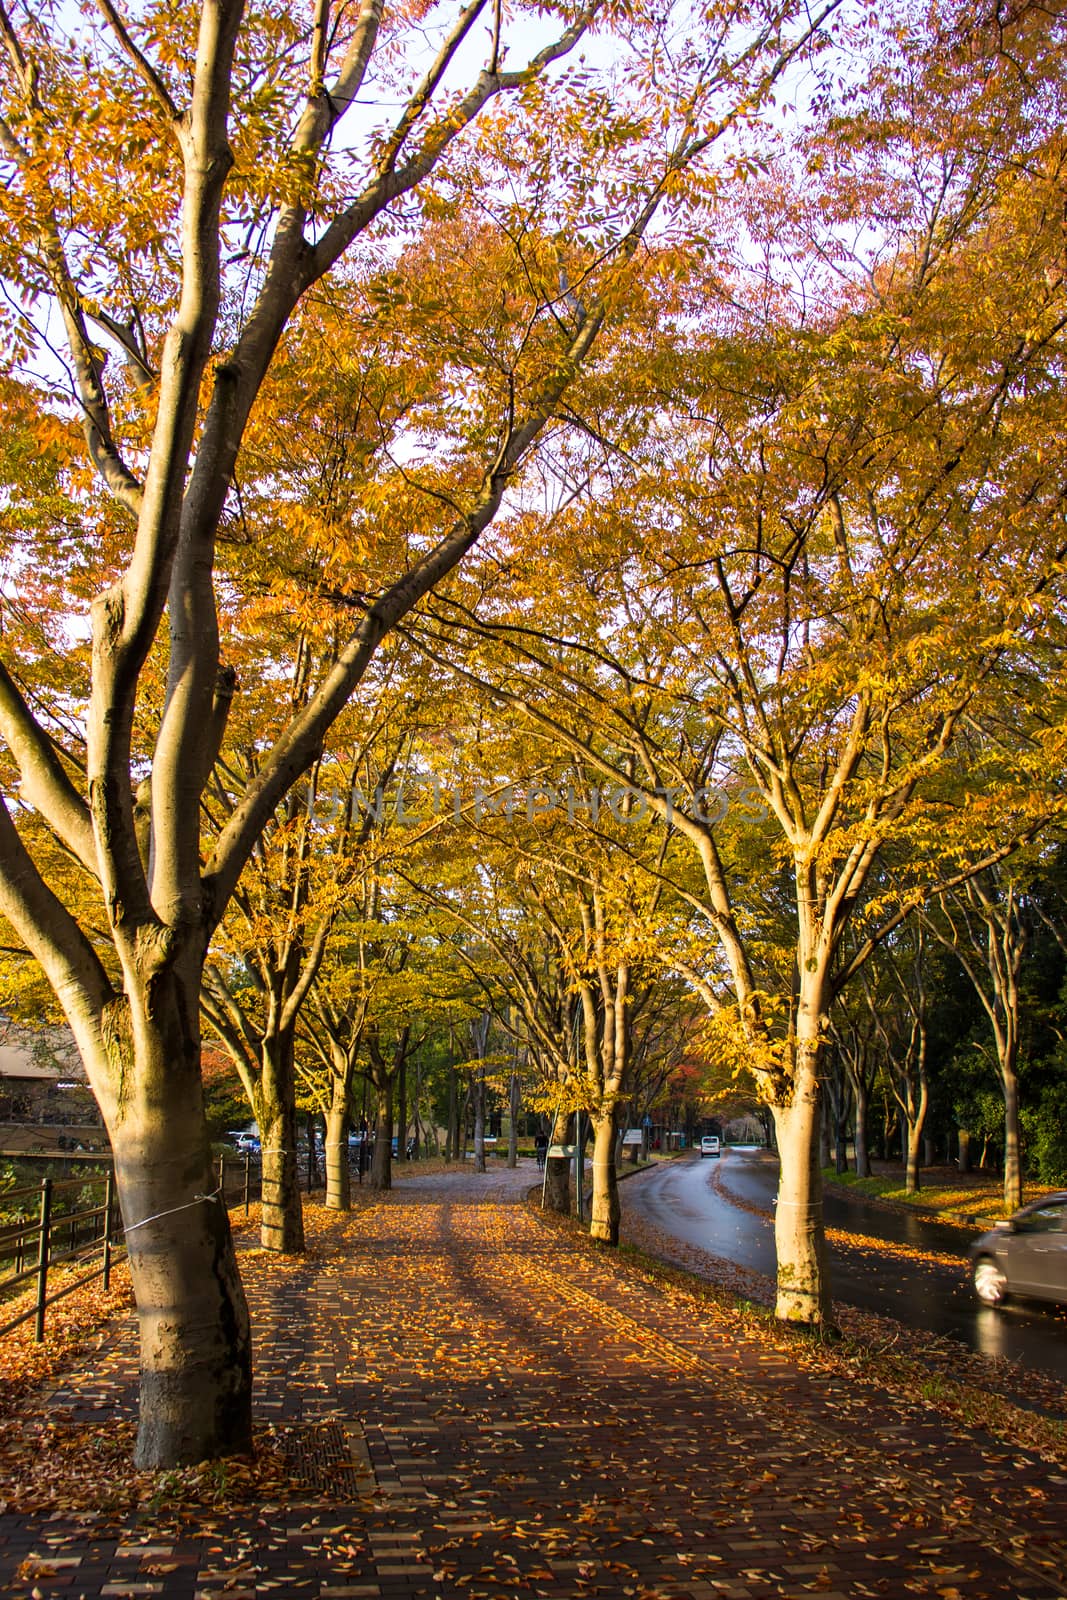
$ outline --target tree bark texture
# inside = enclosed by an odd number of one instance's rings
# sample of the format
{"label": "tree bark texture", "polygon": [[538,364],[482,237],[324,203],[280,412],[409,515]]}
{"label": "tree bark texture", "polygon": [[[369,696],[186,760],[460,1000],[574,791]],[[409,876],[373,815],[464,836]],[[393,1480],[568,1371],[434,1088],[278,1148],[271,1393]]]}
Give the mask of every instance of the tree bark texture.
{"label": "tree bark texture", "polygon": [[[544,1203],[546,1209],[567,1216],[570,1210],[570,1158],[548,1156],[546,1160],[546,1174],[544,1188]],[[568,1135],[568,1116],[561,1111],[554,1118],[550,1144],[566,1144]]]}
{"label": "tree bark texture", "polygon": [[517,1125],[521,1101],[521,1080],[518,1072],[512,1071],[509,1082],[509,1127],[507,1167],[512,1170],[517,1169],[518,1133]]}
{"label": "tree bark texture", "polygon": [[264,1249],[285,1254],[300,1253],[304,1248],[303,1217],[297,1154],[295,1084],[292,1036],[282,1034],[264,1039],[261,1074],[256,1089],[255,1110],[261,1138],[262,1184],[261,1244]]}
{"label": "tree bark texture", "polygon": [[445,1158],[448,1163],[458,1159],[458,1109],[457,1078],[455,1066],[450,1062],[448,1069],[448,1102]]}
{"label": "tree bark texture", "polygon": [[853,1084],[855,1126],[855,1166],[856,1176],[860,1178],[870,1177],[871,1171],[868,1147],[868,1096],[867,1083],[862,1070],[856,1074]]}
{"label": "tree bark texture", "polygon": [[207,1137],[199,1063],[199,1020],[196,1000],[189,1004],[190,985],[171,970],[154,974],[150,1009],[142,1005],[134,1026],[125,1000],[116,1000],[105,1017],[104,1039],[79,1037],[83,1057],[97,1081],[106,1064],[119,1093],[100,1096],[114,1156],[116,1181],[140,1321],[140,1410],[135,1462],[143,1470],[191,1463],[251,1449],[251,1338],[247,1305],[238,1272],[226,1205],[218,1184]]}
{"label": "tree bark texture", "polygon": [[616,1136],[616,1109],[612,1106],[600,1110],[593,1119],[594,1134],[593,1153],[593,1179],[590,1233],[592,1238],[612,1246],[618,1246],[621,1212],[615,1158]]}
{"label": "tree bark texture", "polygon": [[486,1173],[485,1131],[486,1125],[486,1089],[484,1068],[478,1068],[473,1075],[472,1089],[474,1105],[474,1166],[477,1173]]}
{"label": "tree bark texture", "polygon": [[378,1191],[390,1190],[392,1186],[393,1089],[393,1078],[390,1073],[382,1084],[375,1086],[377,1099],[376,1112],[376,1130],[369,1182],[371,1188]]}
{"label": "tree bark texture", "polygon": [[1012,1213],[1021,1207],[1023,1199],[1018,1079],[1013,1060],[1001,1060],[1001,1075],[1005,1109],[1004,1172],[1003,1194],[1005,1210]]}
{"label": "tree bark texture", "polygon": [[797,1039],[793,1094],[787,1104],[773,1106],[780,1160],[780,1175],[775,1217],[775,1237],[778,1266],[776,1316],[783,1321],[815,1327],[831,1326],[832,1319],[822,1206],[822,1180],[818,1162],[819,1102],[817,1041]]}
{"label": "tree bark texture", "polygon": [[931,1164],[930,1155],[931,1140],[924,1132],[929,1102],[929,1089],[924,1058],[921,1063],[917,1097],[913,1092],[908,1099],[907,1123],[906,1194],[918,1193],[921,1186],[921,1168],[925,1150],[926,1164]]}
{"label": "tree bark texture", "polygon": [[958,1168],[961,1173],[970,1172],[972,1164],[972,1142],[970,1130],[961,1127],[958,1131]]}
{"label": "tree bark texture", "polygon": [[405,1056],[400,1063],[397,1075],[397,1096],[398,1104],[397,1127],[398,1138],[397,1145],[397,1160],[404,1163],[407,1159],[408,1098],[407,1091],[407,1060]]}
{"label": "tree bark texture", "polygon": [[341,1099],[335,1094],[327,1112],[325,1148],[326,1185],[325,1204],[328,1209],[348,1211],[351,1205],[351,1187],[348,1146],[349,1115],[346,1095]]}

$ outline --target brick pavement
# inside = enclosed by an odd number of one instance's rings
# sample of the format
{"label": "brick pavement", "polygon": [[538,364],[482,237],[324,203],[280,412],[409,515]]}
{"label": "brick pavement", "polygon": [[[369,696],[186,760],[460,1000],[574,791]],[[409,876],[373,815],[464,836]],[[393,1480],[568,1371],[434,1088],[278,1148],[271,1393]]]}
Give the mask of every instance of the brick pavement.
{"label": "brick pavement", "polygon": [[[282,1274],[248,1273],[258,1351],[257,1418],[288,1429],[293,1477],[287,1492],[249,1512],[177,1522],[144,1511],[115,1521],[0,1515],[0,1593],[6,1596],[166,1596],[178,1600],[238,1600],[269,1594],[360,1600],[516,1596],[755,1600],[783,1596],[1044,1600],[1067,1595],[1067,1480],[1035,1457],[945,1425],[921,1404],[903,1410],[880,1392],[803,1368],[744,1335],[717,1309],[585,1247],[520,1204],[531,1173],[407,1178],[395,1192],[325,1224],[326,1252]],[[132,1413],[136,1352],[127,1326],[98,1367],[72,1374],[47,1402],[56,1418],[87,1426]]]}

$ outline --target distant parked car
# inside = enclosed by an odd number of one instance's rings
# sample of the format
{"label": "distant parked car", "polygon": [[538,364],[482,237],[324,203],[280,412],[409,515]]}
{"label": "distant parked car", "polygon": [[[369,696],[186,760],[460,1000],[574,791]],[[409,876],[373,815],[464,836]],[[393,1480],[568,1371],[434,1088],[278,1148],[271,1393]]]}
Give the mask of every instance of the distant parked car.
{"label": "distant parked car", "polygon": [[700,1145],[700,1152],[701,1158],[706,1156],[718,1158],[721,1152],[720,1139],[716,1136],[706,1135],[701,1138]]}
{"label": "distant parked car", "polygon": [[257,1155],[261,1153],[261,1142],[259,1136],[244,1130],[233,1130],[226,1133],[227,1141],[232,1144],[238,1153]]}
{"label": "distant parked car", "polygon": [[985,1304],[998,1306],[1010,1295],[1067,1303],[1067,1192],[1058,1192],[1024,1207],[1011,1218],[997,1222],[992,1230],[975,1240],[969,1250],[975,1292]]}

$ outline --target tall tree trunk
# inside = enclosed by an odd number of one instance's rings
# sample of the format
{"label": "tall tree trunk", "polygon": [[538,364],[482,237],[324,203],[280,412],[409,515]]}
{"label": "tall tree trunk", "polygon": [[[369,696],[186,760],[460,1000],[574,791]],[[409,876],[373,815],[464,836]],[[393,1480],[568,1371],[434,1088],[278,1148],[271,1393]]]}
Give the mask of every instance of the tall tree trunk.
{"label": "tall tree trunk", "polygon": [[619,1241],[620,1208],[617,1173],[615,1164],[616,1124],[615,1109],[611,1107],[599,1111],[593,1119],[594,1134],[593,1153],[593,1180],[590,1234],[593,1239],[612,1246],[617,1246]]}
{"label": "tall tree trunk", "polygon": [[326,1184],[325,1204],[327,1208],[348,1212],[351,1204],[351,1188],[347,1137],[349,1125],[347,1085],[335,1083],[332,1100],[327,1114],[325,1152]]}
{"label": "tall tree trunk", "polygon": [[391,1189],[392,1174],[393,1100],[393,1075],[388,1075],[381,1084],[375,1085],[377,1097],[377,1114],[374,1149],[368,1186],[375,1190],[382,1191]]}
{"label": "tall tree trunk", "polygon": [[305,1134],[307,1153],[307,1190],[309,1194],[318,1186],[319,1176],[317,1125],[316,1113],[309,1109],[305,1115]]}
{"label": "tall tree trunk", "polygon": [[[1019,1118],[1018,1067],[1020,999],[1019,982],[1030,940],[1030,917],[1015,881],[995,868],[986,878],[969,879],[962,896],[955,896],[954,906],[941,902],[949,932],[933,924],[936,933],[954,953],[973,984],[993,1032],[1005,1106],[1004,1163],[1004,1205],[1011,1212],[1022,1204],[1022,1180]],[[984,1169],[990,1138],[985,1134],[980,1164]],[[960,1163],[963,1171],[963,1129],[960,1133]]]}
{"label": "tall tree trunk", "polygon": [[832,1110],[835,1138],[835,1171],[839,1176],[848,1172],[847,1129],[848,1095],[843,1083],[838,1086],[834,1098]]}
{"label": "tall tree trunk", "polygon": [[[106,1015],[104,1037],[96,1026],[75,1030],[82,1054],[102,1092],[99,1096],[110,1138],[138,1317],[140,1344],[140,1406],[135,1461],[144,1470],[172,1467],[251,1450],[251,1340],[247,1306],[237,1267],[227,1211],[212,1164],[200,1076],[199,967],[177,974],[173,969],[154,974],[150,1000],[142,994],[135,1021],[129,1000],[114,1002]],[[113,1098],[107,1094],[108,1083],[120,1086]]]}
{"label": "tall tree trunk", "polygon": [[833,1325],[823,1223],[821,1173],[818,1162],[819,1104],[819,1018],[806,1019],[802,1011],[798,1019],[798,1028],[807,1024],[812,1029],[808,1037],[797,1036],[792,1092],[789,1102],[773,1107],[780,1157],[780,1176],[775,1221],[775,1233],[778,1268],[776,1315],[782,1320],[816,1327]]}
{"label": "tall tree trunk", "polygon": [[[546,1173],[544,1189],[545,1208],[567,1216],[570,1210],[570,1159],[566,1157],[550,1157],[546,1157]],[[554,1144],[566,1144],[568,1135],[568,1116],[561,1111],[554,1119],[549,1148]]]}
{"label": "tall tree trunk", "polygon": [[846,1128],[842,1123],[838,1122],[835,1143],[835,1157],[834,1161],[835,1171],[838,1175],[845,1175],[848,1171],[847,1141]]}
{"label": "tall tree trunk", "polygon": [[407,1092],[407,1061],[406,1056],[400,1062],[398,1077],[397,1159],[403,1163],[407,1158],[408,1099]]}
{"label": "tall tree trunk", "polygon": [[474,1158],[475,1172],[486,1173],[485,1137],[486,1099],[485,1068],[477,1068],[473,1076],[472,1083],[474,1102]]}
{"label": "tall tree trunk", "polygon": [[921,1155],[924,1139],[924,1129],[928,1107],[929,1095],[928,1083],[924,1072],[920,1080],[918,1100],[912,1102],[912,1110],[907,1122],[906,1194],[918,1193],[921,1186]]}
{"label": "tall tree trunk", "polygon": [[420,1058],[415,1064],[415,1081],[411,1117],[411,1152],[413,1159],[418,1160],[425,1147],[424,1131],[421,1116],[422,1092],[422,1066]]}
{"label": "tall tree trunk", "polygon": [[960,1127],[958,1131],[958,1168],[961,1173],[965,1173],[971,1170],[972,1153],[971,1148],[971,1135],[969,1130]]}
{"label": "tall tree trunk", "polygon": [[1023,1202],[1018,1079],[1013,1060],[1006,1059],[1001,1062],[1001,1073],[1005,1108],[1004,1176],[1003,1192],[1005,1209],[1010,1212],[1018,1210]]}
{"label": "tall tree trunk", "polygon": [[451,1162],[458,1159],[458,1107],[457,1076],[454,1064],[450,1062],[448,1070],[448,1105],[445,1156],[446,1161]]}
{"label": "tall tree trunk", "polygon": [[256,1114],[261,1136],[262,1183],[261,1243],[264,1249],[286,1254],[302,1252],[305,1242],[297,1157],[295,1086],[292,1035],[282,1034],[263,1039],[262,1067],[257,1088]]}
{"label": "tall tree trunk", "polygon": [[472,1084],[468,1075],[462,1102],[458,1107],[457,1118],[456,1145],[459,1160],[465,1163],[467,1156],[467,1142],[470,1123],[470,1114],[472,1099]]}
{"label": "tall tree trunk", "polygon": [[909,1119],[907,1126],[906,1166],[905,1171],[905,1188],[907,1194],[919,1193],[921,1186],[921,1127]]}
{"label": "tall tree trunk", "polygon": [[512,1071],[509,1082],[509,1127],[507,1167],[513,1170],[517,1168],[518,1131],[517,1127],[521,1097],[521,1081],[517,1071]]}
{"label": "tall tree trunk", "polygon": [[871,1171],[867,1137],[868,1099],[867,1083],[861,1062],[853,1084],[855,1115],[855,1131],[854,1142],[856,1175],[860,1178],[870,1177]]}

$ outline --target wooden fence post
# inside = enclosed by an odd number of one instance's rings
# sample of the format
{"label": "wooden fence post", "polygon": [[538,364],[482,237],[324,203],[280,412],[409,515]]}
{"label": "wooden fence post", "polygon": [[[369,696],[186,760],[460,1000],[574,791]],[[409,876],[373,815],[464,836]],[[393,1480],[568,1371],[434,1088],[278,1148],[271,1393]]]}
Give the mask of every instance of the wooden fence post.
{"label": "wooden fence post", "polygon": [[52,1193],[52,1178],[46,1177],[42,1180],[41,1189],[38,1248],[36,1313],[35,1318],[35,1341],[40,1344],[44,1339],[44,1333],[49,1255],[49,1239]]}
{"label": "wooden fence post", "polygon": [[112,1254],[112,1242],[114,1203],[114,1174],[109,1172],[106,1179],[105,1188],[104,1217],[103,1274],[103,1287],[105,1292],[109,1291]]}

